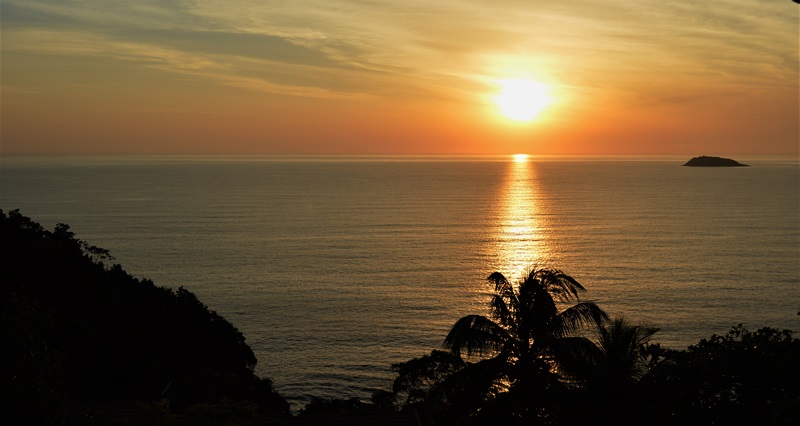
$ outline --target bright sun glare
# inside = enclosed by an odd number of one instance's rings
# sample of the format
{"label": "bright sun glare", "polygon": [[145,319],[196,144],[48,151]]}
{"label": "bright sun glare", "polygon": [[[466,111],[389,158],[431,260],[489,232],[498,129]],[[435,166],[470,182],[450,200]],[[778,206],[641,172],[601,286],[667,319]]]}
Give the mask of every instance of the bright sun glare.
{"label": "bright sun glare", "polygon": [[551,102],[551,98],[547,92],[547,86],[542,83],[524,79],[507,79],[498,81],[502,88],[500,92],[495,98],[495,102],[499,107],[502,114],[508,118],[518,121],[529,121],[534,119],[538,115],[541,110]]}

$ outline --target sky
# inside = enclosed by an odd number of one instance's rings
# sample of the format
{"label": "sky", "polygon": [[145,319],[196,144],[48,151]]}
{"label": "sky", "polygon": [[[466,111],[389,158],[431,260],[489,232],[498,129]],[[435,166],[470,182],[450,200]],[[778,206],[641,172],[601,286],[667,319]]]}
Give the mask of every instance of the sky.
{"label": "sky", "polygon": [[[4,154],[455,154],[646,155],[653,154],[722,155],[764,154],[799,155],[798,31],[800,6],[789,0],[615,0],[597,1],[437,0],[258,0],[1,0],[0,5],[0,151]],[[505,117],[497,99],[509,80],[532,82],[546,92],[544,107],[527,122]]]}

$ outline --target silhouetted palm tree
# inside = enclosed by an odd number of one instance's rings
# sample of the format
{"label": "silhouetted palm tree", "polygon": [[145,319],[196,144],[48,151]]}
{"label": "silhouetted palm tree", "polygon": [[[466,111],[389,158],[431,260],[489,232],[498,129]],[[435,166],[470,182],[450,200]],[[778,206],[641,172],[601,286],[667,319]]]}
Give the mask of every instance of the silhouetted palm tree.
{"label": "silhouetted palm tree", "polygon": [[639,381],[648,372],[648,367],[643,350],[658,329],[639,325],[631,325],[622,318],[616,318],[613,322],[601,328],[598,344],[599,356],[596,360],[594,380],[600,383],[604,382],[612,386],[629,386]]}
{"label": "silhouetted palm tree", "polygon": [[617,318],[598,329],[597,344],[583,348],[585,352],[573,355],[578,357],[567,369],[572,371],[572,376],[586,387],[619,389],[633,385],[641,379],[648,369],[644,348],[658,329],[639,325],[632,325],[622,318]]}
{"label": "silhouetted palm tree", "polygon": [[635,404],[636,399],[634,393],[636,385],[651,367],[646,349],[648,342],[657,331],[655,328],[630,324],[622,318],[617,318],[599,328],[596,343],[589,345],[582,345],[579,350],[566,350],[559,354],[563,374],[582,389],[586,400],[585,409],[581,414],[585,417],[574,419],[577,423],[600,420],[608,424],[628,424],[637,415]]}
{"label": "silhouetted palm tree", "polygon": [[[495,285],[495,292],[492,296],[490,318],[482,315],[469,315],[457,320],[445,338],[444,346],[456,355],[490,356],[472,367],[482,371],[484,380],[476,380],[476,386],[481,385],[484,395],[500,390],[516,388],[528,393],[553,383],[557,377],[554,372],[557,365],[556,355],[565,351],[567,347],[585,348],[592,343],[577,334],[587,326],[599,326],[608,316],[593,302],[579,302],[579,293],[586,292],[585,288],[574,279],[560,270],[547,268],[534,268],[515,287],[499,272],[492,273],[487,279]],[[569,303],[574,303],[562,310],[558,308]]]}

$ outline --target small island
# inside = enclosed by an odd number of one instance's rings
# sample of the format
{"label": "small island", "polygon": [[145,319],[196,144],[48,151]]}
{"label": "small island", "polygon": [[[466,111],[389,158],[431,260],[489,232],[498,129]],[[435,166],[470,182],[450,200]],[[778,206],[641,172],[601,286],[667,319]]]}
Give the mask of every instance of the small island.
{"label": "small island", "polygon": [[749,165],[742,164],[732,159],[710,156],[701,156],[693,158],[682,166],[695,167],[749,167]]}

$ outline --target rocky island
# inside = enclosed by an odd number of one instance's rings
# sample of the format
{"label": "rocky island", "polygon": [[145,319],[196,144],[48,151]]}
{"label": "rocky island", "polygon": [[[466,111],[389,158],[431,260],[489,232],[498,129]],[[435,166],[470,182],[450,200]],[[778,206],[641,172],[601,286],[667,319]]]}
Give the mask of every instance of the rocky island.
{"label": "rocky island", "polygon": [[710,156],[701,156],[693,158],[682,166],[695,167],[749,167],[749,165],[742,164],[732,159]]}

